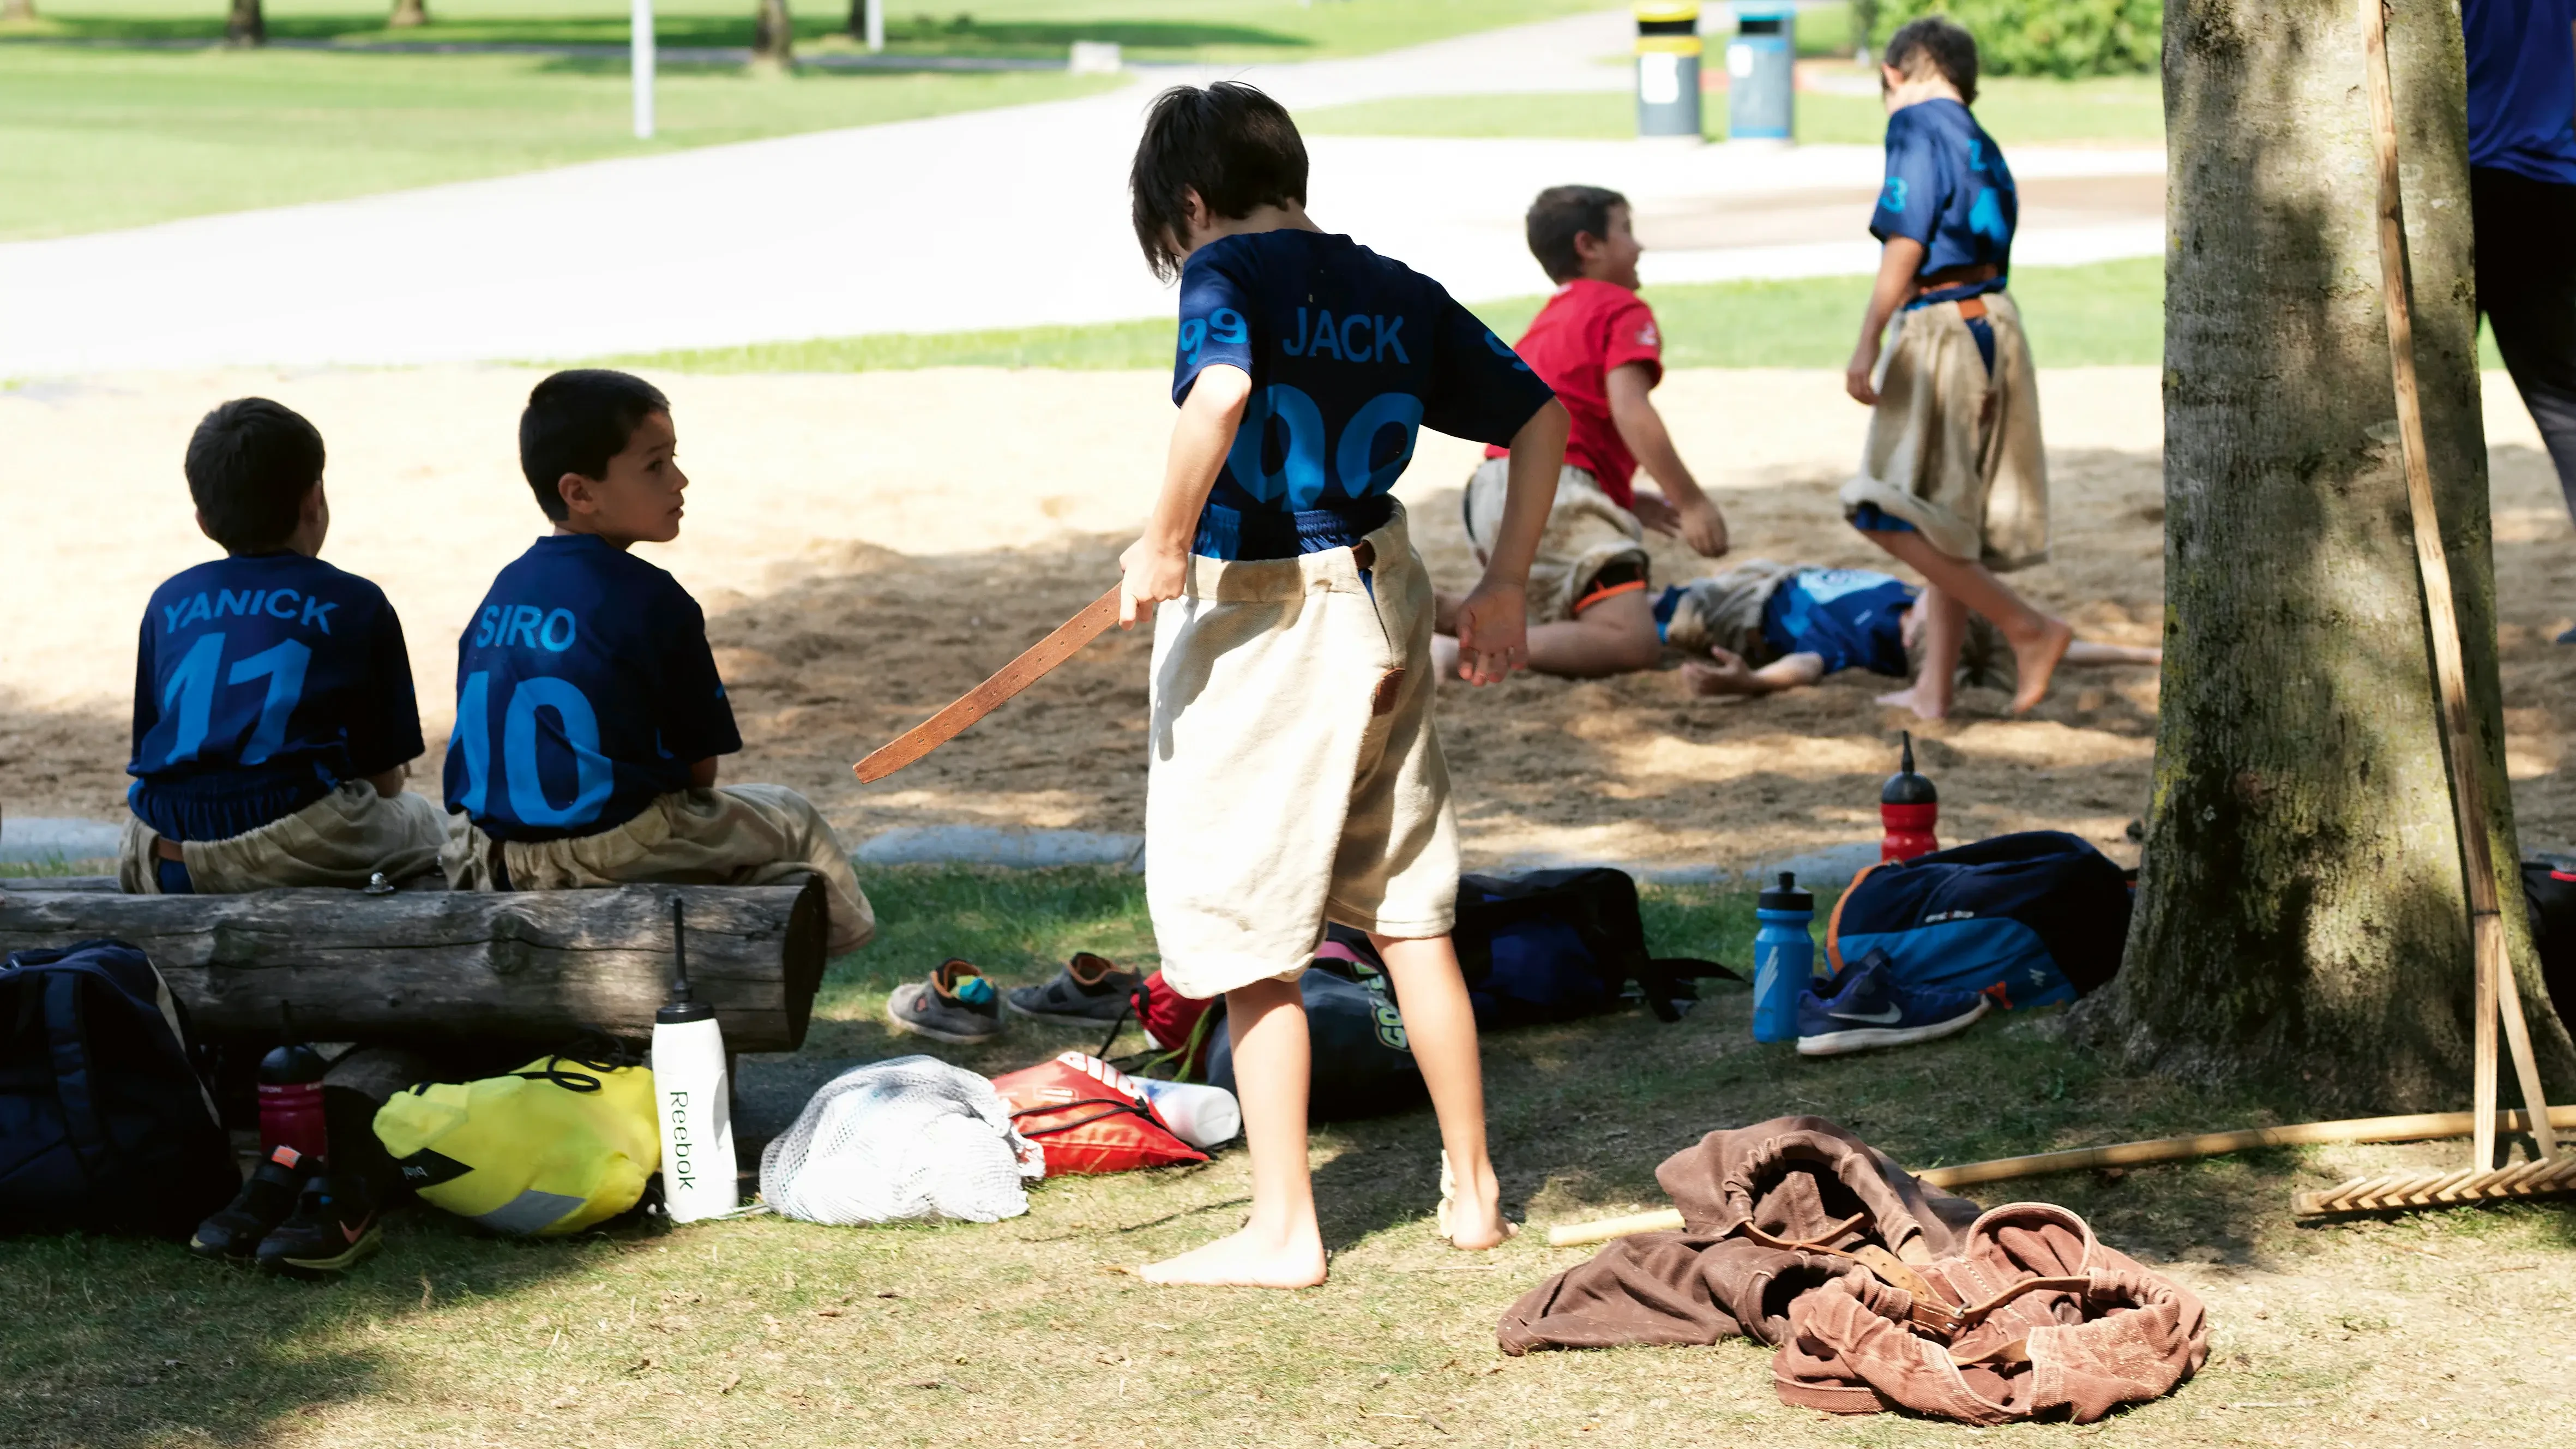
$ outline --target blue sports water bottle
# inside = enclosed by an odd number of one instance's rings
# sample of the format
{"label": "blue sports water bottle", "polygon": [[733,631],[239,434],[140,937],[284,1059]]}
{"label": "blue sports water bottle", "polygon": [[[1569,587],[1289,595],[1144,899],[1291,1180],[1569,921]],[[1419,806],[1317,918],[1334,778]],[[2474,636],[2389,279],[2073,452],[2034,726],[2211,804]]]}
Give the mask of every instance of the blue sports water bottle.
{"label": "blue sports water bottle", "polygon": [[1814,915],[1812,894],[1796,885],[1793,873],[1783,871],[1775,887],[1762,891],[1757,898],[1758,929],[1754,944],[1755,972],[1753,1034],[1758,1042],[1794,1041],[1798,1034],[1798,1001],[1812,977],[1813,945],[1808,929]]}

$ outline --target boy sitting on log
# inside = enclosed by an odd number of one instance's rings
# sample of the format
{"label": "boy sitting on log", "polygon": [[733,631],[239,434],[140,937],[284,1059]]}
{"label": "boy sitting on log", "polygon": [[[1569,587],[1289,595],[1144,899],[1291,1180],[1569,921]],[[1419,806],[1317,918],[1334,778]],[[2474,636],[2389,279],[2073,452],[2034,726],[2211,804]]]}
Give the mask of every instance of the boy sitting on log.
{"label": "boy sitting on log", "polygon": [[379,587],[317,558],[331,520],[323,483],[324,441],[310,421],[275,402],[255,397],[229,401],[204,417],[191,439],[184,464],[199,527],[227,556],[183,571],[156,589],[144,614],[138,648],[129,806],[118,871],[123,891],[147,894],[233,893],[272,887],[365,886],[376,872],[395,880],[432,873],[444,831],[436,805],[403,789],[407,764],[424,750],[399,618]]}
{"label": "boy sitting on log", "polygon": [[586,368],[553,374],[534,388],[519,425],[522,468],[553,530],[500,573],[459,642],[457,718],[444,773],[452,823],[441,863],[458,889],[543,890],[635,883],[766,885],[808,870],[821,876],[828,896],[829,952],[856,950],[873,936],[873,912],[833,831],[805,797],[778,785],[717,786],[718,758],[742,746],[696,603],[671,575],[628,552],[636,542],[669,542],[679,535],[687,479],[675,460],[676,434],[666,397],[637,376]]}

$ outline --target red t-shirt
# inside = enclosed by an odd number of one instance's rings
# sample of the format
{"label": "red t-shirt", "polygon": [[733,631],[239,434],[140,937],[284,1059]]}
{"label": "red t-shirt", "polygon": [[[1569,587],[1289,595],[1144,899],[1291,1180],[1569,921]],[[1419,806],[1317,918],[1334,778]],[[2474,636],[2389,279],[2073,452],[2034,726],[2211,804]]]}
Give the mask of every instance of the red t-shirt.
{"label": "red t-shirt", "polygon": [[[1631,506],[1636,462],[1612,422],[1606,388],[1607,375],[1622,365],[1642,362],[1650,371],[1650,381],[1660,381],[1660,333],[1650,308],[1635,292],[1612,283],[1580,278],[1565,283],[1546,303],[1514,350],[1555,392],[1572,419],[1564,461],[1592,473],[1605,493],[1623,507]],[[1486,457],[1504,457],[1508,449],[1489,446]]]}

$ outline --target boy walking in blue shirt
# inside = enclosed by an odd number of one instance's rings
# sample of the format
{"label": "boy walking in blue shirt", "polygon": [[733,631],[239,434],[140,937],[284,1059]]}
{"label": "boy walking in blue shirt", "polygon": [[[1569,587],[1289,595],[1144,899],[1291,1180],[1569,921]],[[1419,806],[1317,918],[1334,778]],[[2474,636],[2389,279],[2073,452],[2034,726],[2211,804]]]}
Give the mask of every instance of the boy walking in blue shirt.
{"label": "boy walking in blue shirt", "polygon": [[446,801],[455,818],[442,861],[456,889],[542,890],[646,882],[758,886],[812,870],[827,889],[829,952],[855,950],[873,936],[873,913],[831,828],[804,797],[777,785],[717,786],[718,759],[741,745],[696,602],[669,574],[628,552],[638,542],[668,542],[679,535],[687,479],[676,461],[676,436],[666,398],[642,379],[603,369],[550,375],[533,390],[519,427],[522,470],[554,529],[498,575],[459,642],[457,717],[445,768]]}
{"label": "boy walking in blue shirt", "polygon": [[1135,230],[1150,265],[1181,284],[1173,398],[1180,407],[1163,487],[1143,536],[1123,555],[1123,625],[1154,611],[1146,886],[1166,980],[1189,997],[1224,995],[1254,1180],[1251,1220],[1240,1233],[1141,1271],[1151,1281],[1298,1288],[1327,1273],[1305,1157],[1310,1050],[1298,984],[1330,919],[1369,932],[1385,959],[1445,1143],[1441,1229],[1458,1248],[1490,1248],[1508,1235],[1484,1138],[1482,1087],[1472,1013],[1450,940],[1459,865],[1447,775],[1431,720],[1433,593],[1391,489],[1424,426],[1511,449],[1509,497],[1483,582],[1456,610],[1461,676],[1490,683],[1525,661],[1525,582],[1562,462],[1568,420],[1546,385],[1434,281],[1315,225],[1304,212],[1308,157],[1287,112],[1255,88],[1223,83],[1167,90],[1152,106],[1130,176]]}
{"label": "boy walking in blue shirt", "polygon": [[434,804],[402,789],[407,764],[423,750],[404,638],[396,614],[378,586],[318,559],[331,520],[323,485],[324,440],[307,419],[268,399],[244,397],[209,412],[191,439],[184,466],[202,530],[227,557],[187,569],[158,587],[145,610],[138,647],[128,819],[119,866],[120,886],[130,893],[227,893],[286,886],[365,886],[378,871],[396,881],[432,872],[445,827]]}
{"label": "boy walking in blue shirt", "polygon": [[[1899,27],[1883,51],[1882,79],[1888,116],[1886,180],[1869,229],[1884,243],[1882,264],[1845,381],[1851,396],[1875,407],[1860,471],[1840,492],[1848,516],[1875,544],[1923,574],[1924,664],[1910,688],[1881,702],[1909,706],[1922,718],[1944,717],[1952,702],[1952,680],[1971,610],[1994,624],[2014,654],[2018,684],[2010,708],[2023,713],[2041,700],[2073,634],[2066,624],[2033,608],[1997,576],[2047,559],[2047,486],[2034,374],[2015,306],[2005,293],[2018,198],[2004,157],[1967,108],[1976,94],[1977,50],[1969,33],[1945,17],[1929,16]],[[1881,334],[1893,317],[1899,325],[1881,374]]]}

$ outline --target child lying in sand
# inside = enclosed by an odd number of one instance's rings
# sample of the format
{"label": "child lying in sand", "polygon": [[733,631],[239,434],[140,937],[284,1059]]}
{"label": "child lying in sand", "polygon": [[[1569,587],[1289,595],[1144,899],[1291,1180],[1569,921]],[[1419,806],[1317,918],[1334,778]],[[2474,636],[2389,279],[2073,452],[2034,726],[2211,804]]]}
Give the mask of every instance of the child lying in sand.
{"label": "child lying in sand", "polygon": [[[1854,666],[1901,679],[1922,668],[1924,645],[1918,590],[1889,574],[1752,560],[1712,577],[1665,589],[1652,608],[1661,643],[1684,654],[1684,681],[1694,696],[1762,695],[1814,684],[1828,675]],[[1981,618],[1971,615],[1960,652],[1954,685],[2014,691],[2013,652],[2001,634]],[[2080,666],[2159,665],[2161,651],[2078,640],[2069,643],[2060,664]],[[1911,706],[1917,693],[1913,688],[1882,697],[1880,703]]]}

